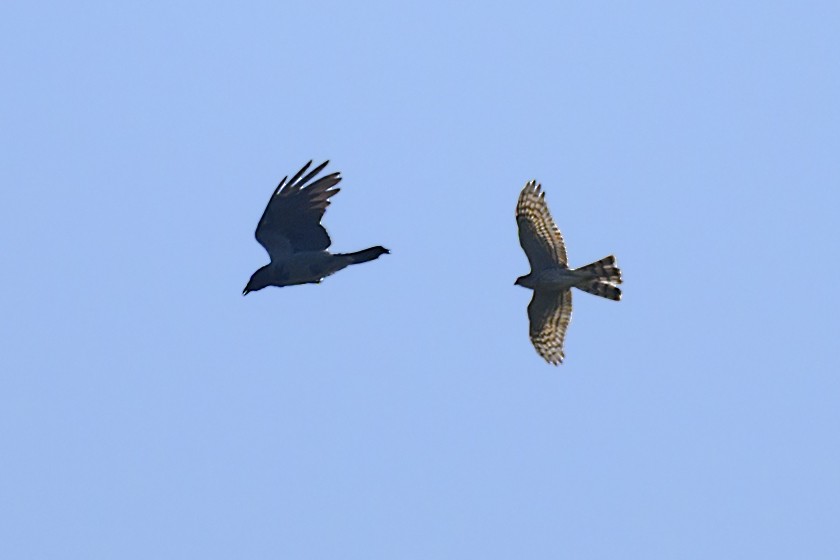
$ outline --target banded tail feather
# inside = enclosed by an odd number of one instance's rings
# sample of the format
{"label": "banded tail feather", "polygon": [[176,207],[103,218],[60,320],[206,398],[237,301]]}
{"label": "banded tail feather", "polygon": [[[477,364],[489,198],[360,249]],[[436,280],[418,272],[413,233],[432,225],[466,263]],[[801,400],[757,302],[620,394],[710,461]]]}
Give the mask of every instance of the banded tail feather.
{"label": "banded tail feather", "polygon": [[616,301],[621,300],[621,291],[617,286],[599,279],[595,279],[586,283],[578,284],[576,287],[591,294]]}
{"label": "banded tail feather", "polygon": [[611,255],[577,269],[577,271],[587,273],[592,277],[600,281],[616,284],[622,283],[621,270],[616,264],[614,255]]}

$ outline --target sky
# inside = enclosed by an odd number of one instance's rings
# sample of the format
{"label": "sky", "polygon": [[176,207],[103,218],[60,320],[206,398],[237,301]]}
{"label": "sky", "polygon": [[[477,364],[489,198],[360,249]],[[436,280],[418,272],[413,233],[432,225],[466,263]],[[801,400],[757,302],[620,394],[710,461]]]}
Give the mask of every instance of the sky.
{"label": "sky", "polygon": [[[574,558],[581,559],[840,558],[840,373],[836,251],[840,237],[840,9],[835,2],[412,2],[6,2],[0,4],[0,233],[3,243],[0,337],[0,557],[35,559],[321,559]],[[306,287],[270,288],[241,297],[247,279],[269,260],[252,233],[276,183],[312,158],[345,178],[324,219],[337,252],[383,244],[393,253]],[[577,291],[562,366],[546,365],[529,343],[526,309],[531,292],[512,283],[529,269],[517,239],[514,209],[519,191],[530,178],[540,180],[575,267],[614,253],[626,279],[618,304]]]}

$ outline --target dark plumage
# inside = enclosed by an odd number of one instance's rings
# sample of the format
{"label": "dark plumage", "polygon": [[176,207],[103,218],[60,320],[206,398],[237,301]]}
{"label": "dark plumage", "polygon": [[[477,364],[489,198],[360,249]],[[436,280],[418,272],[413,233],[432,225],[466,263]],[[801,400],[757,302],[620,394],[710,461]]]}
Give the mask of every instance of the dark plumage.
{"label": "dark plumage", "polygon": [[331,243],[328,233],[320,222],[330,202],[329,198],[341,190],[335,187],[341,180],[340,173],[335,172],[308,183],[327,166],[328,160],[307,173],[311,160],[288,181],[288,176],[281,181],[268,203],[255,232],[256,239],[268,252],[271,262],[254,273],[243,291],[243,295],[270,286],[284,286],[309,283],[318,283],[324,278],[350,265],[371,261],[389,252],[385,247],[377,246],[353,253],[333,254],[327,251]]}

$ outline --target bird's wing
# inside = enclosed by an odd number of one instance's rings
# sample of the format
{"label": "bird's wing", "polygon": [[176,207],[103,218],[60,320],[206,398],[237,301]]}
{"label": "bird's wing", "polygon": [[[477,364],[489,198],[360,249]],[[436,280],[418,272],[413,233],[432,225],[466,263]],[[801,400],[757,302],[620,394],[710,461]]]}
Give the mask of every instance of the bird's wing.
{"label": "bird's wing", "polygon": [[532,272],[537,272],[544,269],[558,266],[567,267],[567,258],[565,245],[562,235],[553,220],[545,200],[541,186],[534,181],[529,181],[523,189],[519,197],[516,209],[516,217],[518,226],[520,243],[530,263]]}
{"label": "bird's wing", "polygon": [[304,176],[313,161],[309,161],[290,181],[286,176],[279,184],[269,201],[256,229],[255,235],[257,240],[267,251],[272,261],[281,260],[294,252],[326,250],[331,243],[327,230],[319,223],[329,203],[329,198],[341,190],[333,187],[342,180],[338,172],[324,176],[308,184],[329,162],[326,161]]}
{"label": "bird's wing", "polygon": [[529,336],[537,352],[548,362],[554,365],[561,364],[564,358],[563,347],[565,334],[572,315],[572,297],[571,290],[554,291],[536,289],[528,308],[528,313],[530,325]]}

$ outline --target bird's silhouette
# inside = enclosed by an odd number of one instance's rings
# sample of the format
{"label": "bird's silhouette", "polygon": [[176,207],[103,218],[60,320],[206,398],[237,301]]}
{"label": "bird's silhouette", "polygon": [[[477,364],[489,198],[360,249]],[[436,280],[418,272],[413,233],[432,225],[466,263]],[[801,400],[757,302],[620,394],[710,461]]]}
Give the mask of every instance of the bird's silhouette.
{"label": "bird's silhouette", "polygon": [[332,243],[326,230],[320,222],[332,196],[341,190],[335,187],[341,180],[340,173],[331,173],[311,182],[327,165],[328,160],[307,173],[311,160],[289,180],[286,176],[274,191],[258,224],[255,234],[257,240],[269,253],[270,263],[257,270],[251,277],[243,291],[243,295],[271,286],[285,286],[310,283],[320,283],[322,279],[352,264],[364,263],[390,252],[380,245],[352,253],[331,253],[327,250]]}

